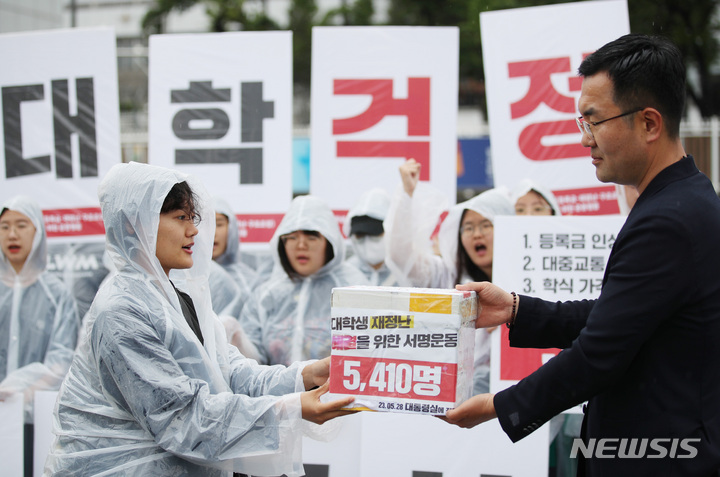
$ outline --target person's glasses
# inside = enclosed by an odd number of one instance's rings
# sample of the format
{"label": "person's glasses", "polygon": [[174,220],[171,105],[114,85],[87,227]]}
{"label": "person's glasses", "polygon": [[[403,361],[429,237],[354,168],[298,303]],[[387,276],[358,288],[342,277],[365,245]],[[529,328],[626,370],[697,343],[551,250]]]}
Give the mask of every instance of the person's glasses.
{"label": "person's glasses", "polygon": [[0,232],[4,234],[10,234],[11,229],[15,229],[16,233],[21,232],[25,230],[30,228],[32,225],[30,222],[22,221],[14,224],[4,223],[0,224]]}
{"label": "person's glasses", "polygon": [[299,246],[302,238],[308,248],[310,248],[320,244],[321,242],[321,237],[317,235],[297,232],[280,236],[280,239],[285,246],[292,248]]}
{"label": "person's glasses", "polygon": [[482,235],[485,236],[493,230],[493,224],[489,221],[486,220],[478,224],[467,223],[461,226],[460,231],[462,236],[473,236],[476,230]]}
{"label": "person's glasses", "polygon": [[582,133],[586,133],[590,139],[594,140],[594,136],[591,127],[595,127],[601,124],[611,120],[619,118],[642,111],[643,108],[636,108],[613,117],[598,121],[588,121],[584,120],[582,116],[576,118],[576,122],[579,129]]}

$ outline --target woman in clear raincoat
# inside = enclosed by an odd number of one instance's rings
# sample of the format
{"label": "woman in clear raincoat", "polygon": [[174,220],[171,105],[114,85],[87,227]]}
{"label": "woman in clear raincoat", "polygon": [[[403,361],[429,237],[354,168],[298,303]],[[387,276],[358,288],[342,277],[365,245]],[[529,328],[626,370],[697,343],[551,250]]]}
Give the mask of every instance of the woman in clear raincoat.
{"label": "woman in clear raincoat", "polygon": [[[266,367],[242,356],[227,343],[222,325],[211,308],[207,282],[214,231],[214,220],[205,220],[196,225],[197,218],[212,217],[212,208],[206,191],[194,178],[172,170],[136,163],[115,165],[102,181],[99,192],[109,254],[118,272],[101,287],[87,315],[83,334],[74,360],[59,393],[54,420],[55,439],[46,463],[45,475],[206,476],[229,476],[233,471],[256,475],[301,476],[301,419],[319,423],[347,412],[338,409],[348,403],[338,400],[323,408],[318,397],[326,391],[329,359],[283,367]],[[192,191],[178,202],[176,192],[184,187]],[[320,388],[309,392],[300,392],[320,384]]]}
{"label": "woman in clear raincoat", "polygon": [[349,210],[345,223],[345,233],[350,239],[355,254],[346,261],[360,270],[368,279],[371,285],[380,286],[395,286],[399,284],[398,280],[385,263],[386,248],[383,224],[390,206],[391,198],[384,189],[376,188],[365,192],[354,206]]}
{"label": "woman in clear raincoat", "polygon": [[78,338],[80,322],[72,294],[58,278],[46,271],[47,257],[47,240],[41,208],[31,199],[21,195],[3,203],[0,218],[0,242],[2,249],[0,264],[0,397],[17,392],[25,392],[25,421],[32,424],[32,408],[33,390],[57,390],[71,363]]}
{"label": "woman in clear raincoat", "polygon": [[15,393],[24,393],[24,415],[25,475],[33,475],[33,406],[34,390],[57,390],[70,365],[77,342],[80,325],[76,304],[71,292],[60,279],[46,270],[47,260],[47,238],[41,209],[35,201],[25,196],[18,196],[4,203],[0,212],[0,351],[0,401]]}
{"label": "woman in clear raincoat", "polygon": [[540,184],[530,179],[523,179],[513,188],[510,199],[515,208],[515,215],[553,215],[558,216],[562,215],[558,202],[553,192]]}
{"label": "woman in clear raincoat", "polygon": [[[240,324],[240,319],[244,306],[252,299],[253,285],[257,280],[257,273],[248,265],[241,261],[239,247],[240,243],[237,219],[229,204],[223,198],[213,197],[214,217],[209,218],[216,221],[215,233],[212,254],[213,261],[211,265],[223,271],[223,275],[232,279],[217,281],[218,273],[213,273],[210,278],[211,290],[214,294],[220,294],[220,287],[230,288],[234,289],[232,309],[226,309],[225,313],[217,312],[223,323],[229,343],[234,344],[247,358],[260,359],[257,348],[249,339]],[[212,303],[216,303],[214,295]]]}
{"label": "woman in clear raincoat", "polygon": [[252,285],[256,282],[257,274],[253,268],[241,261],[240,256],[240,244],[238,224],[236,216],[228,202],[221,198],[215,197],[213,201],[216,224],[216,228],[213,252],[213,260],[229,273],[239,288],[239,301],[243,304],[247,301],[252,293]]}
{"label": "woman in clear raincoat", "polygon": [[[400,167],[403,186],[395,198],[385,223],[388,245],[387,263],[397,275],[407,277],[413,287],[454,288],[456,284],[478,281],[492,281],[492,275],[495,217],[499,215],[514,215],[514,210],[507,191],[499,188],[488,190],[466,201],[451,207],[440,228],[438,239],[439,256],[432,253],[429,246],[421,244],[430,235],[422,232],[419,241],[416,229],[422,231],[432,230],[436,215],[427,213],[425,209],[437,199],[424,200],[430,195],[415,194],[419,178],[420,164],[411,159]],[[476,333],[474,360],[474,394],[489,392],[490,340],[489,334],[493,330],[479,329]]]}
{"label": "woman in clear raincoat", "polygon": [[209,265],[209,283],[213,310],[219,315],[227,315],[238,319],[244,304],[242,300],[241,291],[230,274],[221,266],[216,262],[212,261]]}
{"label": "woman in clear raincoat", "polygon": [[362,273],[344,261],[345,250],[337,219],[327,204],[318,197],[310,196],[299,196],[294,199],[270,242],[271,249],[274,254],[275,265],[271,277],[254,291],[254,299],[246,304],[241,319],[241,325],[260,352],[265,362],[272,364],[285,364],[302,359],[310,359],[329,355],[331,347],[331,288],[353,285],[368,285],[368,281]]}
{"label": "woman in clear raincoat", "polygon": [[[411,159],[400,167],[403,186],[394,197],[385,225],[388,254],[386,260],[399,276],[407,277],[413,287],[452,288],[457,284],[472,281],[490,281],[492,277],[493,237],[493,222],[497,215],[515,215],[508,191],[500,188],[491,189],[450,208],[440,227],[438,238],[439,255],[433,252],[428,239],[437,221],[437,197],[419,187],[425,184],[419,184],[420,164]],[[417,188],[420,194],[415,193]]]}

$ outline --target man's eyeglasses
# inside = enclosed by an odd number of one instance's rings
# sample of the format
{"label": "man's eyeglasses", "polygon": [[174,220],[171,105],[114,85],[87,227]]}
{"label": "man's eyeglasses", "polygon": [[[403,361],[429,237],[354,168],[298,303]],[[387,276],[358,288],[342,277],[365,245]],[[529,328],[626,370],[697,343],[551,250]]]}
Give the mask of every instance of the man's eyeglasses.
{"label": "man's eyeglasses", "polygon": [[591,126],[594,127],[611,120],[619,118],[642,111],[643,108],[636,108],[613,117],[598,121],[588,121],[584,120],[582,116],[576,118],[576,122],[579,129],[582,133],[586,133],[590,138],[594,140],[594,136],[592,131]]}

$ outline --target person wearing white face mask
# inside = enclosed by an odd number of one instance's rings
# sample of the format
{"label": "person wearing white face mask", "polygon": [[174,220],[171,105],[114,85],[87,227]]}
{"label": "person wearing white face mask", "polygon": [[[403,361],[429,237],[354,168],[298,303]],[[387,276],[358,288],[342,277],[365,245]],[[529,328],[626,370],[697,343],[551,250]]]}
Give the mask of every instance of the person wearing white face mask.
{"label": "person wearing white face mask", "polygon": [[377,188],[365,192],[354,207],[348,213],[345,224],[345,230],[350,239],[355,254],[347,260],[349,264],[353,265],[367,277],[371,285],[382,286],[396,286],[400,283],[385,263],[386,250],[383,223],[390,205],[391,200],[389,194],[383,189]]}

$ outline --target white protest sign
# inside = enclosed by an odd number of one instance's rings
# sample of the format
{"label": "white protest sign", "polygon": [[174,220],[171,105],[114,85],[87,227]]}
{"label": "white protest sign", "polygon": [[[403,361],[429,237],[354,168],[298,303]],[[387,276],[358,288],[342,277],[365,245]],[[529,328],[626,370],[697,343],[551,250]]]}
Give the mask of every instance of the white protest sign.
{"label": "white protest sign", "polygon": [[15,476],[19,476],[23,475],[24,464],[23,461],[23,451],[24,447],[23,442],[24,427],[23,404],[23,393],[18,393],[7,398],[3,401],[0,401],[0,461],[2,464],[3,475]]}
{"label": "white protest sign", "polygon": [[[320,442],[304,438],[303,443],[303,459],[308,475],[322,475],[329,477],[360,477],[429,475],[447,477],[488,476],[547,477],[549,452],[548,425],[543,426],[517,443],[512,443],[495,419],[470,429],[463,429],[432,417],[395,413],[360,412],[356,415],[341,418],[342,428],[338,436],[330,442]],[[311,464],[318,472],[311,474],[308,470]]]}
{"label": "white protest sign", "polygon": [[36,391],[34,395],[34,456],[33,473],[35,477],[39,477],[43,475],[43,471],[46,459],[51,447],[54,437],[52,430],[53,414],[58,391]]}
{"label": "white protest sign", "polygon": [[[498,216],[495,221],[494,236],[493,282],[505,290],[555,301],[594,299],[599,296],[606,265],[613,243],[625,220],[625,216],[584,217]],[[492,336],[491,373],[491,392],[497,392],[510,386],[531,373],[560,351],[555,349],[510,348],[508,341],[508,328],[502,325]]]}
{"label": "white protest sign", "polygon": [[[494,183],[512,188],[522,179],[530,178],[555,192],[563,214],[582,215],[618,214],[617,196],[614,185],[602,184],[597,180],[588,149],[580,145],[581,135],[575,120],[582,81],[576,72],[583,58],[604,44],[630,32],[626,0],[607,0],[569,3],[480,13],[480,19],[491,142]],[[589,30],[581,18],[592,18],[593,28]]]}
{"label": "white protest sign", "polygon": [[149,114],[149,163],[184,171],[200,178],[213,195],[221,196],[235,209],[241,229],[241,239],[246,243],[265,243],[270,239],[292,199],[291,171],[292,155],[292,33],[288,31],[274,32],[240,32],[174,35],[155,35],[150,37]]}
{"label": "white protest sign", "polygon": [[422,164],[420,180],[428,182],[447,196],[451,204],[456,202],[457,113],[459,30],[455,27],[313,27],[312,60],[312,127],[310,192],[325,199],[333,209],[346,211],[369,189],[379,187],[391,192],[401,182],[398,168],[406,159],[413,158]]}
{"label": "white protest sign", "polygon": [[2,107],[0,144],[2,201],[19,194],[29,195],[37,201],[44,212],[48,237],[76,237],[105,234],[97,198],[97,186],[107,170],[120,161],[118,88],[115,32],[109,28],[79,29],[0,35],[0,88],[2,92]]}

